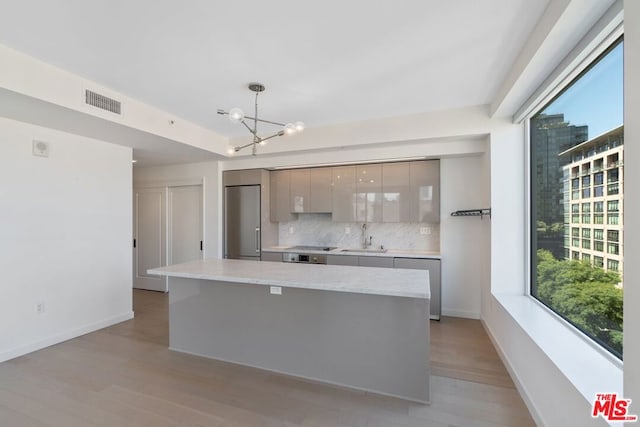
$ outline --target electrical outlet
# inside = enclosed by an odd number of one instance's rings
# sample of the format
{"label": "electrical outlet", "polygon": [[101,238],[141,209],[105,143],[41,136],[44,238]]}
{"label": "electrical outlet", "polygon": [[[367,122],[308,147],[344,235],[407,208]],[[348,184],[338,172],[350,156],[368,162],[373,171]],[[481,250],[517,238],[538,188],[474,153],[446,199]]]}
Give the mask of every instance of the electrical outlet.
{"label": "electrical outlet", "polygon": [[348,235],[351,233],[351,228],[349,227],[345,227],[344,232],[347,236]]}
{"label": "electrical outlet", "polygon": [[289,229],[289,234],[294,234],[294,227],[290,226]]}
{"label": "electrical outlet", "polygon": [[43,314],[45,311],[45,306],[44,302],[37,303],[36,310],[38,314]]}
{"label": "electrical outlet", "polygon": [[281,295],[282,293],[282,288],[278,286],[270,286],[270,294],[277,295]]}
{"label": "electrical outlet", "polygon": [[423,235],[430,235],[431,233],[431,227],[420,227],[420,234]]}

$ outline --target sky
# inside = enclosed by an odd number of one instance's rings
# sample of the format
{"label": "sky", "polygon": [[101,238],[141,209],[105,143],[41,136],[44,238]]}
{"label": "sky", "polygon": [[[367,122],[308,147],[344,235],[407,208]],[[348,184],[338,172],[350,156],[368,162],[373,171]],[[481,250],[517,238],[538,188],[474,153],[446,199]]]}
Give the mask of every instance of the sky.
{"label": "sky", "polygon": [[543,113],[550,114],[563,113],[565,121],[577,126],[588,125],[588,140],[623,124],[623,43],[621,42],[585,74],[574,84],[543,110]]}

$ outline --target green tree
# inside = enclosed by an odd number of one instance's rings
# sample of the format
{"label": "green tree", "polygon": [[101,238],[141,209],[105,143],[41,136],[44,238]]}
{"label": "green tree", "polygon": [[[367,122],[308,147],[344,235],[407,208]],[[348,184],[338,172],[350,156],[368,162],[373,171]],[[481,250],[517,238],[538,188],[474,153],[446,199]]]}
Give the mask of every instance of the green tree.
{"label": "green tree", "polygon": [[548,250],[538,250],[537,255],[538,264],[537,269],[536,295],[543,302],[551,307],[588,334],[604,343],[622,355],[623,307],[623,290],[617,286],[620,281],[619,275],[614,272],[607,272],[600,268],[591,266],[588,262],[572,260],[557,260]]}
{"label": "green tree", "polygon": [[557,234],[555,235],[562,234],[564,231],[564,224],[562,223],[554,223],[550,225],[549,230],[552,234]]}
{"label": "green tree", "polygon": [[538,220],[536,223],[536,228],[538,233],[541,234],[546,234],[548,226],[547,225],[544,221]]}

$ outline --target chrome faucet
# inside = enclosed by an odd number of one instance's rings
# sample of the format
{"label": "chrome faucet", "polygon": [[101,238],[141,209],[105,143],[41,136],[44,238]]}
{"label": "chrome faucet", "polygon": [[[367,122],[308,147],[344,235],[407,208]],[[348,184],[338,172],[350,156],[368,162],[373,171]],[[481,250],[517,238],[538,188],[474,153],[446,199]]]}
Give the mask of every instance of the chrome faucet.
{"label": "chrome faucet", "polygon": [[372,245],[372,236],[367,236],[367,224],[363,222],[361,240],[363,250]]}
{"label": "chrome faucet", "polygon": [[363,223],[362,227],[361,238],[362,248],[365,249],[366,249],[367,245],[367,235],[366,237],[367,231],[367,224],[365,223]]}

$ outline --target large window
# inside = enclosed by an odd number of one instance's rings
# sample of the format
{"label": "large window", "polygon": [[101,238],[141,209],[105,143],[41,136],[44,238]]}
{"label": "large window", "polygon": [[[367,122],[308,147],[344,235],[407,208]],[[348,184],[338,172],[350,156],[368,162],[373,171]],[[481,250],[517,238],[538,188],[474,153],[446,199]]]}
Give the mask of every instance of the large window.
{"label": "large window", "polygon": [[[530,118],[531,202],[531,295],[618,357],[622,359],[623,309],[623,238],[622,234],[624,173],[623,150],[623,43],[621,38],[615,43],[545,106]],[[555,235],[543,231],[551,229],[564,230],[564,235]]]}

